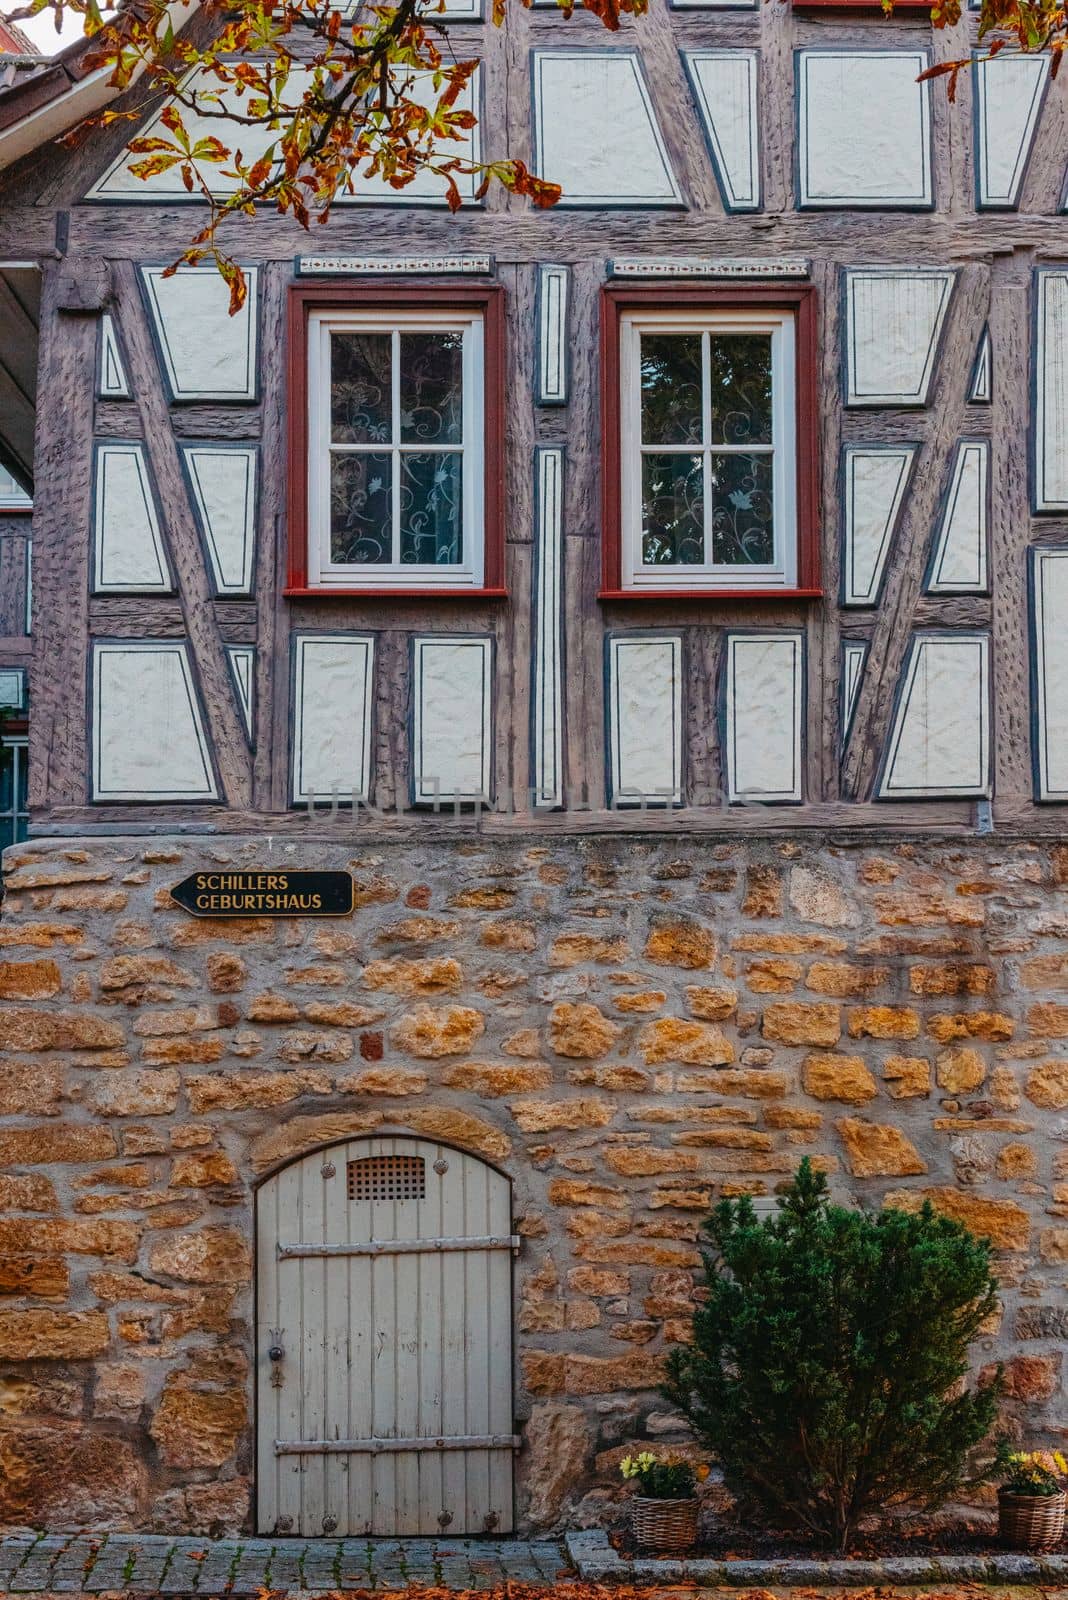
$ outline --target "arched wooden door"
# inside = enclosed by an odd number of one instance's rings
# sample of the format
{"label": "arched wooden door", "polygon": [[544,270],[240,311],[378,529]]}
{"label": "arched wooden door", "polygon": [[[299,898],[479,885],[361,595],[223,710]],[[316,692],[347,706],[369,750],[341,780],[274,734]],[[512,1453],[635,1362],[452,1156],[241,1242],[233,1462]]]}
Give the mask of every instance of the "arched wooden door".
{"label": "arched wooden door", "polygon": [[463,1533],[511,1530],[513,1519],[512,1252],[510,1181],[476,1157],[430,1141],[397,1136],[354,1140],[305,1156],[264,1182],[257,1200],[257,1339],[258,1525],[261,1532],[340,1536]]}

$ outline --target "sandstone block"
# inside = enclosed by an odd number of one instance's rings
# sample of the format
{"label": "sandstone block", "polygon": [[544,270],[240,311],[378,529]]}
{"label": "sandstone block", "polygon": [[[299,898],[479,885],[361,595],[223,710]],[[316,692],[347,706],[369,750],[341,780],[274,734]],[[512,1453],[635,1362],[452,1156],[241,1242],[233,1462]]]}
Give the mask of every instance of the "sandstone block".
{"label": "sandstone block", "polygon": [[617,963],[627,960],[629,953],[629,948],[625,939],[620,936],[600,936],[588,933],[575,932],[558,935],[552,942],[549,959],[551,966],[565,968],[586,962],[605,963]]}
{"label": "sandstone block", "polygon": [[70,1278],[68,1269],[61,1257],[36,1254],[0,1254],[0,1296],[32,1296],[39,1299],[65,1301],[69,1298]]}
{"label": "sandstone block", "polygon": [[541,1038],[539,1030],[535,1028],[521,1028],[504,1040],[501,1047],[503,1052],[508,1055],[531,1059],[539,1057],[541,1053]]}
{"label": "sandstone block", "polygon": [[168,1466],[182,1468],[215,1467],[223,1465],[233,1454],[239,1437],[247,1421],[247,1407],[244,1394],[241,1390],[204,1391],[167,1384],[149,1429],[159,1448],[161,1458]]}
{"label": "sandstone block", "polygon": [[861,1057],[841,1055],[811,1054],[805,1058],[802,1071],[802,1086],[806,1093],[819,1100],[837,1100],[858,1105],[876,1097],[878,1089],[874,1078]]}
{"label": "sandstone block", "polygon": [[180,1087],[180,1075],[174,1067],[153,1070],[122,1069],[99,1074],[94,1083],[91,1095],[91,1105],[98,1114],[105,1116],[151,1116],[168,1114],[176,1110]]}
{"label": "sandstone block", "polygon": [[730,1064],[734,1059],[734,1046],[717,1026],[701,1021],[669,1017],[654,1020],[643,1027],[637,1042],[644,1061],[649,1065],[672,1062],[693,1066],[717,1066]]}
{"label": "sandstone block", "polygon": [[331,1031],[295,1030],[283,1036],[276,1053],[280,1060],[290,1062],[312,1061],[330,1063],[341,1063],[350,1059],[354,1048],[351,1034]]}
{"label": "sandstone block", "polygon": [[284,1072],[255,1071],[193,1076],[185,1081],[191,1110],[196,1114],[220,1110],[235,1110],[282,1105],[307,1094],[329,1094],[332,1086],[329,1075],[317,1069],[307,1068]]}
{"label": "sandstone block", "polygon": [[967,1093],[981,1086],[987,1076],[987,1064],[974,1049],[962,1046],[941,1052],[936,1060],[936,1079],[939,1086],[949,1094]]}
{"label": "sandstone block", "polygon": [[712,967],[716,953],[715,939],[709,930],[694,921],[667,918],[654,921],[650,928],[644,951],[646,959],[656,964],[694,970]]}
{"label": "sandstone block", "polygon": [[452,1063],[442,1071],[441,1080],[446,1086],[462,1090],[469,1090],[487,1098],[498,1098],[504,1095],[548,1088],[553,1080],[552,1068],[543,1063],[483,1062]]}
{"label": "sandstone block", "polygon": [[206,1005],[170,1008],[166,1010],[141,1012],[134,1020],[132,1030],[136,1036],[151,1038],[167,1038],[193,1032],[211,1031],[219,1028],[232,1026],[239,1021],[239,1014],[235,1006],[227,1002],[220,1005]]}
{"label": "sandstone block", "polygon": [[124,1042],[124,1034],[120,1023],[103,1020],[91,1014],[51,1010],[37,1010],[28,1006],[0,1006],[0,1049],[8,1052],[23,1051],[32,1052],[50,1050],[96,1050],[120,1047]]}
{"label": "sandstone block", "polygon": [[1009,1143],[1002,1147],[997,1156],[995,1168],[997,1176],[1004,1180],[1031,1178],[1037,1175],[1037,1158],[1034,1152],[1029,1146],[1019,1143]]}
{"label": "sandstone block", "polygon": [[47,1116],[59,1114],[60,1109],[59,1101],[63,1091],[63,1071],[60,1065],[36,1063],[0,1063],[0,1114],[20,1116]]}
{"label": "sandstone block", "polygon": [[35,1308],[27,1310],[0,1311],[0,1357],[10,1360],[60,1359],[75,1360],[101,1355],[109,1347],[110,1335],[107,1316],[100,1311],[66,1312]]}
{"label": "sandstone block", "polygon": [[229,951],[212,953],[208,956],[206,965],[209,989],[216,993],[231,993],[238,992],[243,988],[248,976],[247,968],[241,957]]}
{"label": "sandstone block", "polygon": [[61,992],[62,986],[59,968],[55,961],[48,959],[20,962],[0,961],[0,1000],[27,1000],[52,998]]}
{"label": "sandstone block", "polygon": [[823,1124],[823,1114],[819,1111],[772,1105],[765,1108],[763,1115],[765,1124],[769,1127],[779,1129],[818,1130]]}
{"label": "sandstone block", "polygon": [[577,1086],[593,1086],[612,1093],[645,1093],[651,1086],[651,1076],[635,1067],[622,1065],[589,1065],[571,1068],[567,1072],[567,1083]]}
{"label": "sandstone block", "polygon": [[1030,1070],[1025,1083],[1025,1094],[1033,1104],[1043,1109],[1060,1110],[1068,1108],[1068,1060],[1051,1060],[1042,1063]]}
{"label": "sandstone block", "polygon": [[889,1094],[896,1099],[925,1096],[930,1093],[931,1083],[930,1063],[926,1059],[892,1054],[883,1064],[881,1073]]}
{"label": "sandstone block", "polygon": [[422,1094],[427,1089],[428,1079],[426,1072],[414,1072],[399,1068],[380,1067],[368,1069],[339,1078],[336,1087],[341,1092],[346,1093],[404,1097]]}
{"label": "sandstone block", "polygon": [[484,925],[480,932],[480,942],[485,947],[504,950],[516,953],[530,953],[536,948],[537,938],[535,926],[531,921],[503,918]]}
{"label": "sandstone block", "polygon": [[59,1208],[54,1186],[50,1179],[40,1174],[22,1174],[0,1173],[0,1211],[17,1211],[54,1212]]}
{"label": "sandstone block", "polygon": [[837,998],[846,998],[864,995],[885,985],[888,980],[888,970],[883,967],[866,967],[846,961],[825,961],[813,963],[809,968],[806,977],[806,988],[813,992],[825,994]]}
{"label": "sandstone block", "polygon": [[[701,1020],[714,1022],[726,1019],[736,1010],[738,997],[735,989],[729,986],[711,987],[687,986],[684,992],[687,1006],[693,1016]],[[616,1004],[621,1006],[622,996],[617,998]],[[661,995],[661,1003],[667,997]]]}
{"label": "sandstone block", "polygon": [[521,1132],[543,1132],[564,1129],[593,1128],[606,1126],[615,1116],[615,1107],[606,1100],[594,1098],[579,1098],[574,1100],[554,1101],[526,1099],[511,1102],[509,1108]]}
{"label": "sandstone block", "polygon": [[130,1221],[86,1220],[55,1217],[41,1218],[19,1217],[0,1218],[0,1249],[15,1252],[73,1253],[115,1257],[131,1263],[136,1257],[139,1235],[139,1227]]}
{"label": "sandstone block", "polygon": [[1061,953],[1054,953],[1035,957],[1020,963],[1019,973],[1021,986],[1028,990],[1068,990],[1068,955]]}
{"label": "sandstone block", "polygon": [[409,917],[382,929],[376,934],[376,942],[418,944],[440,941],[451,941],[461,933],[461,923],[455,920],[426,917]]}
{"label": "sandstone block", "polygon": [[91,1161],[109,1158],[117,1154],[118,1148],[114,1134],[108,1128],[100,1126],[76,1126],[54,1127],[46,1126],[0,1129],[0,1164],[28,1165]]}
{"label": "sandstone block", "polygon": [[230,1159],[221,1151],[189,1153],[174,1161],[170,1181],[173,1187],[207,1188],[235,1184],[238,1180],[237,1171]]}
{"label": "sandstone block", "polygon": [[672,1143],[687,1147],[732,1149],[766,1151],[772,1149],[772,1142],[768,1135],[752,1129],[713,1127],[679,1132],[671,1135]]}
{"label": "sandstone block", "polygon": [[798,962],[784,957],[767,957],[748,962],[745,969],[747,986],[753,993],[788,993],[794,990],[803,970]]}
{"label": "sandstone block", "polygon": [[188,1283],[213,1285],[246,1284],[251,1281],[251,1254],[246,1240],[237,1228],[225,1226],[209,1226],[198,1231],[153,1242],[150,1253],[150,1267],[152,1271]]}
{"label": "sandstone block", "polygon": [[884,1006],[870,1006],[851,1009],[848,1015],[848,1029],[850,1036],[855,1038],[868,1037],[879,1039],[912,1039],[918,1036],[920,1029],[920,1020],[917,1012],[911,1008]]}
{"label": "sandstone block", "polygon": [[1012,1019],[1002,1014],[984,1011],[962,1013],[937,1013],[927,1018],[926,1029],[939,1043],[948,1044],[956,1040],[970,1037],[993,1042],[1005,1042],[1013,1037],[1016,1025]]}
{"label": "sandstone block", "polygon": [[1059,1264],[1068,1263],[1068,1228],[1057,1227],[1043,1229],[1039,1241],[1039,1251],[1042,1261],[1051,1264]]}
{"label": "sandstone block", "polygon": [[[361,1109],[294,1117],[253,1140],[250,1151],[250,1161],[254,1171],[261,1172],[315,1147],[360,1136],[373,1130],[382,1123],[385,1114],[379,1109]],[[405,1122],[412,1123],[412,1113],[406,1113]]]}
{"label": "sandstone block", "polygon": [[839,1118],[835,1125],[845,1147],[847,1167],[854,1177],[905,1176],[925,1173],[928,1168],[909,1139],[897,1127],[872,1123],[860,1119]]}
{"label": "sandstone block", "polygon": [[736,1095],[744,1098],[771,1099],[782,1098],[787,1093],[788,1081],[784,1073],[756,1068],[727,1068],[703,1075],[679,1074],[676,1086],[679,1092],[684,1094],[716,1092],[726,1095]]}
{"label": "sandstone block", "polygon": [[289,998],[272,992],[265,992],[253,997],[248,1003],[247,1016],[249,1021],[260,1023],[288,1023],[298,1020],[301,1014],[299,1006]]}
{"label": "sandstone block", "polygon": [[430,1138],[437,1138],[482,1155],[492,1161],[504,1161],[511,1153],[511,1141],[503,1132],[474,1115],[444,1106],[427,1105],[405,1108],[404,1123],[415,1132]]}
{"label": "sandstone block", "polygon": [[745,880],[745,894],[742,906],[743,915],[755,919],[781,917],[783,896],[781,875],[775,867],[759,863],[753,863],[747,868]]}
{"label": "sandstone block", "polygon": [[1046,1037],[1063,1038],[1068,1037],[1068,1004],[1053,1002],[1043,1002],[1031,1006],[1026,1013],[1026,1021],[1032,1033]]}
{"label": "sandstone block", "polygon": [[582,1180],[557,1177],[550,1182],[548,1196],[550,1203],[557,1206],[587,1206],[606,1207],[610,1209],[626,1209],[628,1201],[625,1191],[616,1186]]}
{"label": "sandstone block", "polygon": [[996,1248],[1013,1251],[1026,1250],[1030,1236],[1030,1221],[1028,1215],[1014,1200],[994,1199],[962,1189],[940,1186],[922,1189],[896,1190],[885,1195],[884,1204],[912,1212],[920,1210],[925,1200],[929,1200],[936,1211],[963,1225],[979,1236],[988,1238]]}
{"label": "sandstone block", "polygon": [[550,1046],[556,1054],[572,1058],[595,1059],[606,1055],[622,1032],[620,1025],[603,1015],[596,1005],[585,1003],[572,1003],[560,1001],[554,1005],[550,1017]]}
{"label": "sandstone block", "polygon": [[450,1055],[466,1054],[485,1030],[485,1022],[481,1013],[474,1008],[453,1005],[438,1009],[423,1007],[404,1016],[394,1025],[392,1038],[396,1047],[417,1057],[429,1059]]}
{"label": "sandstone block", "polygon": [[213,943],[244,946],[273,943],[276,932],[271,918],[219,918],[202,921],[191,919],[176,924],[171,928],[170,941],[175,948],[194,948]]}
{"label": "sandstone block", "polygon": [[0,927],[0,948],[51,948],[57,945],[77,945],[84,942],[86,930],[66,922],[26,921]]}
{"label": "sandstone block", "polygon": [[[1049,1401],[1061,1386],[1061,1356],[1059,1352],[1051,1355],[1021,1355],[1013,1357],[1003,1364],[1002,1375],[1005,1396],[1009,1399],[1030,1402]],[[980,1370],[978,1383],[982,1386],[992,1381],[997,1371],[997,1364],[991,1363]]]}
{"label": "sandstone block", "polygon": [[835,878],[825,871],[795,865],[790,871],[789,884],[789,896],[791,907],[802,920],[832,927],[856,925],[860,920],[859,910],[852,904]]}
{"label": "sandstone block", "polygon": [[407,996],[414,995],[433,996],[458,993],[463,985],[463,975],[458,961],[450,957],[436,956],[421,960],[407,960],[399,958],[383,959],[368,963],[361,975],[361,982],[368,988]]}
{"label": "sandstone block", "polygon": [[977,963],[950,962],[938,964],[916,964],[909,971],[910,993],[928,997],[942,997],[952,995],[989,995],[997,985],[993,968]]}
{"label": "sandstone block", "polygon": [[834,1045],[841,1035],[841,1020],[839,1007],[831,1004],[786,1001],[770,1004],[765,1008],[762,1025],[762,1034],[767,1039],[790,1045],[812,1044],[817,1045]]}
{"label": "sandstone block", "polygon": [[99,1430],[84,1431],[75,1423],[49,1424],[17,1425],[0,1429],[0,1517],[6,1524],[72,1527],[136,1526],[142,1514],[149,1475],[137,1448],[125,1439]]}
{"label": "sandstone block", "polygon": [[99,979],[100,989],[105,993],[149,986],[163,985],[180,988],[196,987],[197,979],[193,974],[167,957],[140,954],[113,957],[102,963]]}
{"label": "sandstone block", "polygon": [[668,1150],[645,1146],[618,1145],[608,1147],[604,1153],[604,1162],[609,1169],[623,1176],[657,1176],[669,1173],[695,1173],[698,1169],[701,1160],[696,1153],[674,1149]]}
{"label": "sandstone block", "polygon": [[381,1009],[357,1004],[350,1001],[312,1001],[304,1006],[303,1015],[307,1021],[321,1025],[345,1028],[361,1028],[369,1026],[382,1019],[385,1014]]}
{"label": "sandstone block", "polygon": [[596,1297],[616,1297],[629,1295],[631,1283],[630,1274],[624,1271],[604,1269],[585,1265],[569,1269],[567,1276],[568,1287],[580,1294]]}

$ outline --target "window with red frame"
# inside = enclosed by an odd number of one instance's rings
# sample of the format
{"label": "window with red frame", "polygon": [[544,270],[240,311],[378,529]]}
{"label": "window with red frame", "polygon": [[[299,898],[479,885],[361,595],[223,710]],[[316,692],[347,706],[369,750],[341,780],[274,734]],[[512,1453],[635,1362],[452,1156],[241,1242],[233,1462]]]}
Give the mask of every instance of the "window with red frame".
{"label": "window with red frame", "polygon": [[666,292],[660,284],[605,289],[603,334],[604,436],[604,597],[808,594],[819,593],[814,291],[808,286],[712,289],[683,284]]}
{"label": "window with red frame", "polygon": [[360,286],[324,290],[294,289],[290,323],[291,412],[289,594],[503,594],[502,438],[504,344],[502,290],[493,286]]}

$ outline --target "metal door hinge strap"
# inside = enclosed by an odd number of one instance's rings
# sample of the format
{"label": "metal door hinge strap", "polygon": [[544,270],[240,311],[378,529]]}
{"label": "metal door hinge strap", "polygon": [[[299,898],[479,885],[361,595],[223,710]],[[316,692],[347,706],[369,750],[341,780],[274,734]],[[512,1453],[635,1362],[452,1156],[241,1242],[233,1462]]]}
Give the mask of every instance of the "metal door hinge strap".
{"label": "metal door hinge strap", "polygon": [[518,1235],[461,1238],[405,1239],[332,1244],[277,1244],[278,1259],[329,1257],[372,1257],[401,1254],[460,1252],[495,1250],[519,1251],[521,1241]]}
{"label": "metal door hinge strap", "polygon": [[519,1436],[504,1434],[415,1438],[382,1438],[378,1439],[274,1441],[274,1455],[379,1454],[418,1451],[460,1451],[490,1449],[509,1449],[517,1452],[520,1447]]}

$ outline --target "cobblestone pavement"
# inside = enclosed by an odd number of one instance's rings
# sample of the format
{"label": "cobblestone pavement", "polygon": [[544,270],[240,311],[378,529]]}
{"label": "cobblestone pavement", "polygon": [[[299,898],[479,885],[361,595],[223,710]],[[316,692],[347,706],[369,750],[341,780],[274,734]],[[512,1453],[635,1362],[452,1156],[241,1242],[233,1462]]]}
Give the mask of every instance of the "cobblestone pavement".
{"label": "cobblestone pavement", "polygon": [[212,1540],[204,1538],[116,1534],[36,1534],[29,1532],[0,1540],[0,1591],[94,1594],[117,1591],[139,1594],[219,1596],[253,1595],[263,1590],[324,1591],[339,1589],[391,1590],[415,1585],[439,1585],[454,1589],[490,1589],[509,1581],[549,1583],[562,1576],[573,1576],[562,1544],[552,1540],[344,1539],[259,1538]]}

